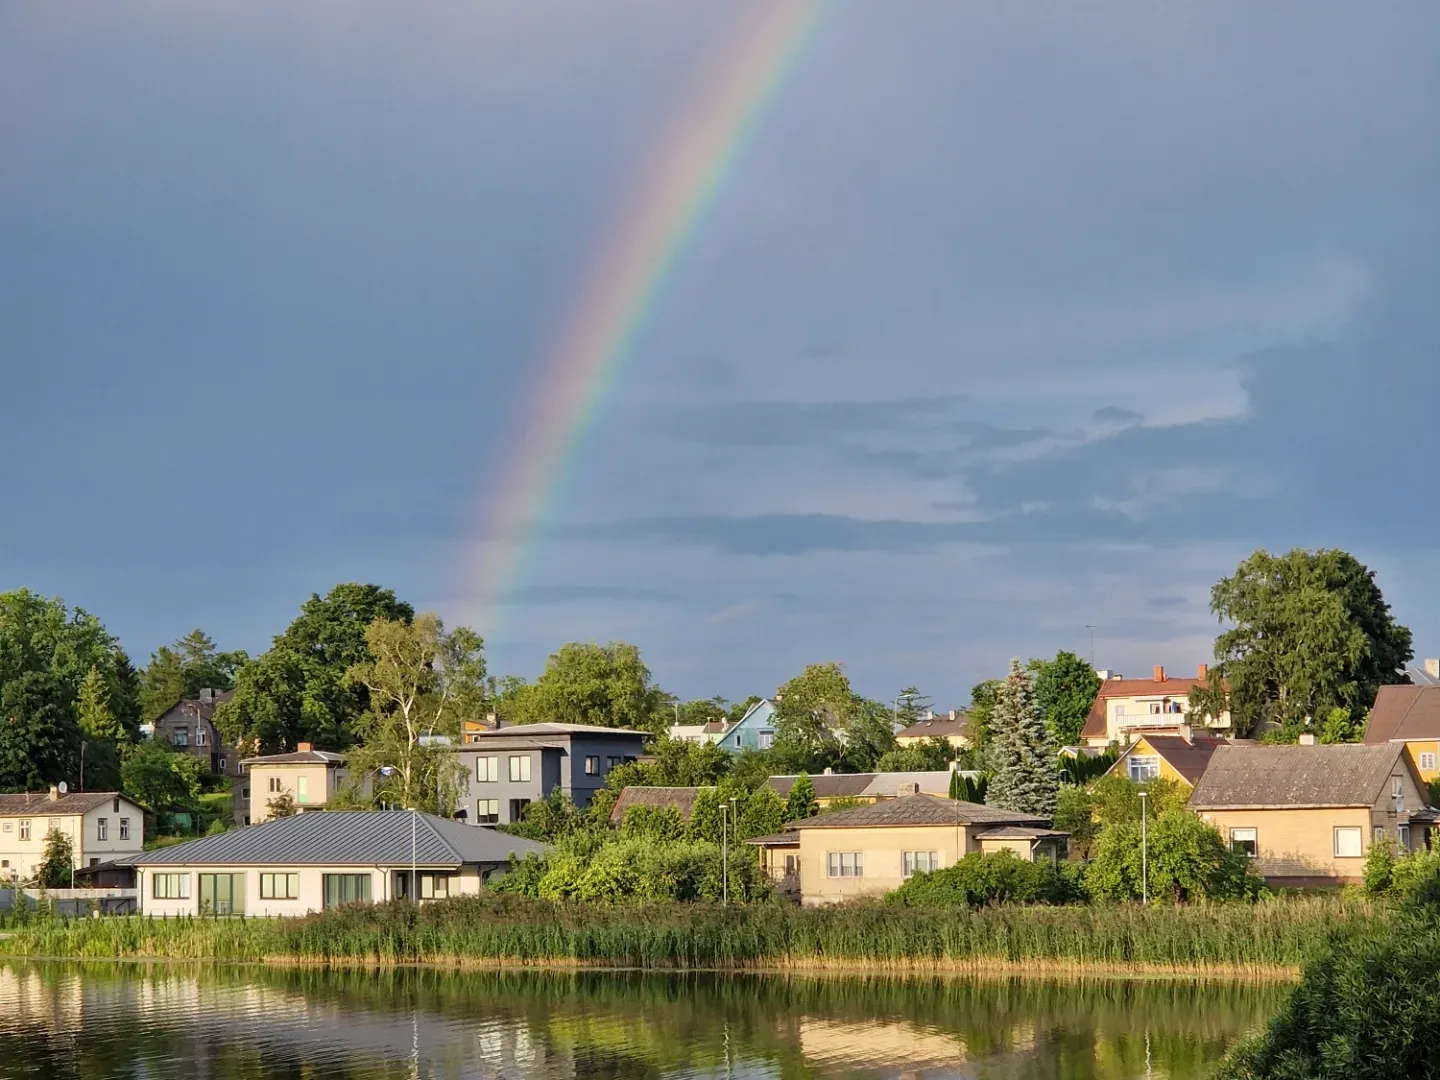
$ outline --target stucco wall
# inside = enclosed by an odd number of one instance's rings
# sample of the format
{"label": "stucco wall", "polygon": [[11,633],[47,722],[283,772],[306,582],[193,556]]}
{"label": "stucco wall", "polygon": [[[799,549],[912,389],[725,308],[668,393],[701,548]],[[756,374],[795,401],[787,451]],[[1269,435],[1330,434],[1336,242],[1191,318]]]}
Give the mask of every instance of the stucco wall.
{"label": "stucco wall", "polygon": [[[809,829],[799,830],[800,884],[802,902],[807,905],[831,903],[863,896],[882,895],[898,887],[904,880],[903,852],[908,851],[937,851],[941,867],[953,865],[959,855],[979,850],[969,826],[915,826],[917,827]],[[833,852],[861,852],[864,856],[864,876],[853,878],[827,877],[827,854]]]}
{"label": "stucco wall", "polygon": [[[323,764],[256,764],[248,767],[246,776],[239,782],[251,788],[249,816],[253,825],[270,819],[269,802],[279,797],[282,792],[290,794],[299,810],[328,804],[343,778],[343,770]],[[272,777],[279,781],[281,791],[272,791],[269,784]],[[299,796],[302,777],[306,789],[304,800]]]}
{"label": "stucco wall", "polygon": [[[74,847],[75,867],[88,866],[92,860],[102,861],[143,851],[143,811],[122,797],[120,813],[115,812],[111,801],[86,813],[83,818],[79,815],[8,817],[0,819],[0,863],[9,862],[8,868],[0,864],[0,879],[14,874],[22,880],[32,877],[43,858],[46,839],[51,830],[59,831],[70,838]],[[121,841],[118,821],[123,817],[130,822],[130,839]],[[97,838],[99,818],[106,818],[108,839],[103,841]],[[28,841],[20,841],[22,819],[30,822],[31,835]]]}

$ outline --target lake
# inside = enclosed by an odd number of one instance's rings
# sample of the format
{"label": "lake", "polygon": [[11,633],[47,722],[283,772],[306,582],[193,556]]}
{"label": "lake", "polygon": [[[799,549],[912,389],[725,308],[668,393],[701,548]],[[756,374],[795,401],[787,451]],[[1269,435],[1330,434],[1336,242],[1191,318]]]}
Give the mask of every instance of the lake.
{"label": "lake", "polygon": [[1264,1022],[1284,997],[1285,987],[1140,981],[1073,983],[963,979],[528,971],[474,974],[409,969],[393,972],[0,962],[0,1080],[61,1080],[221,1078],[225,1080],[423,1078],[645,1078],[958,1077],[1006,1080],[1035,1077],[1091,1080],[1148,1077],[1182,1080],[1204,1076],[1238,1036]]}

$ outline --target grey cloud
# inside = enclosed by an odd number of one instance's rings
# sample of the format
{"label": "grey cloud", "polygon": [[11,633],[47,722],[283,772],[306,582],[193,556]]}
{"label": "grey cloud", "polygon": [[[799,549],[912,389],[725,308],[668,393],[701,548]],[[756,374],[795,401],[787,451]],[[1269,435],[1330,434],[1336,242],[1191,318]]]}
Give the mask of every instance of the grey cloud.
{"label": "grey cloud", "polygon": [[1158,596],[1147,601],[1147,606],[1152,608],[1161,609],[1175,609],[1182,608],[1188,605],[1186,598],[1179,596]]}
{"label": "grey cloud", "polygon": [[508,603],[525,606],[566,604],[580,602],[670,602],[680,599],[676,595],[649,588],[585,584],[557,585],[535,585],[523,587],[508,594],[506,598]]}
{"label": "grey cloud", "polygon": [[1097,423],[1115,424],[1140,423],[1144,421],[1144,415],[1136,411],[1112,405],[1096,410],[1092,415],[1092,420]]}

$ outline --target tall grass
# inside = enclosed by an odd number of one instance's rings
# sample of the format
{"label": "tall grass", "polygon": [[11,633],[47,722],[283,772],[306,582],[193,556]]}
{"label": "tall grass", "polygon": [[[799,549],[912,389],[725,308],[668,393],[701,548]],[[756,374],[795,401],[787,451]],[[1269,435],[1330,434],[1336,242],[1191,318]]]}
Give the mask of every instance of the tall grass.
{"label": "tall grass", "polygon": [[439,963],[577,964],[655,969],[864,965],[869,967],[1084,966],[1192,971],[1294,968],[1322,952],[1334,932],[1388,917],[1385,904],[1347,895],[1286,898],[1254,904],[1221,904],[1172,907],[1128,905],[1076,907],[904,908],[872,902],[810,909],[774,904],[724,907],[712,904],[583,905],[484,893],[416,908],[402,902],[347,908],[294,920],[109,918],[90,920],[48,920],[25,927],[0,940],[0,952],[35,957],[108,957],[235,961],[279,960],[376,964]]}

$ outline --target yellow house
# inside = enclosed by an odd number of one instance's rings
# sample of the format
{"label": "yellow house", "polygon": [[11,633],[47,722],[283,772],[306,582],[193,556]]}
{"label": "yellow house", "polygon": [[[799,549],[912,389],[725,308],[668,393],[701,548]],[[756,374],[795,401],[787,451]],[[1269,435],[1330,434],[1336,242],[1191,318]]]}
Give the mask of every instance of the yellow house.
{"label": "yellow house", "polygon": [[1232,848],[1255,857],[1257,868],[1272,886],[1303,887],[1357,883],[1362,880],[1364,856],[1373,843],[1391,843],[1403,851],[1424,849],[1437,816],[1426,803],[1424,788],[1400,742],[1373,746],[1349,744],[1319,745],[1312,743],[1286,746],[1227,745],[1216,748],[1190,799],[1189,807],[1217,828]]}
{"label": "yellow house", "polygon": [[1185,727],[1179,735],[1148,734],[1137,737],[1104,775],[1125,777],[1137,783],[1159,778],[1173,781],[1192,789],[1205,771],[1215,750],[1226,742],[1206,735],[1194,735]]}
{"label": "yellow house", "polygon": [[1387,685],[1380,688],[1370,714],[1364,738],[1365,745],[1402,743],[1421,780],[1428,783],[1440,776],[1440,686]]}
{"label": "yellow house", "polygon": [[57,831],[71,840],[75,868],[91,866],[143,851],[143,810],[119,792],[61,793],[58,787],[51,787],[48,793],[0,794],[0,882],[31,880],[43,859],[48,834]]}
{"label": "yellow house", "polygon": [[299,812],[324,806],[335,796],[346,777],[343,754],[314,750],[311,744],[302,742],[293,753],[255,757],[242,762],[241,797],[248,807],[244,824],[258,824],[272,818],[271,804],[288,796]]}
{"label": "yellow house", "polygon": [[[821,774],[810,777],[818,805],[823,809],[840,799],[868,804],[909,794],[924,793],[948,797],[955,770],[900,771],[871,773],[835,774],[828,770]],[[797,775],[771,776],[765,784],[785,800],[798,779]],[[979,779],[980,772],[960,770],[962,775],[971,780]]]}
{"label": "yellow house", "polygon": [[952,710],[947,715],[929,717],[909,725],[896,733],[896,743],[902,747],[918,744],[930,739],[938,739],[957,749],[968,749],[972,742],[968,728],[968,716],[963,712]]}
{"label": "yellow house", "polygon": [[1125,745],[1141,734],[1179,734],[1182,726],[1229,731],[1232,717],[1227,709],[1218,717],[1191,717],[1188,698],[1192,687],[1209,685],[1208,665],[1200,664],[1194,678],[1172,676],[1161,666],[1155,666],[1151,679],[1125,679],[1118,676],[1106,677],[1102,683],[1081,732],[1083,744],[1094,747],[1104,747],[1112,744]]}
{"label": "yellow house", "polygon": [[788,828],[798,835],[798,845],[788,850],[776,844],[769,847],[791,862],[802,904],[817,905],[889,893],[913,874],[948,867],[968,853],[1011,850],[1024,859],[1056,859],[1064,853],[1069,835],[1049,829],[1048,819],[927,794],[914,794],[825,814],[791,823]]}

